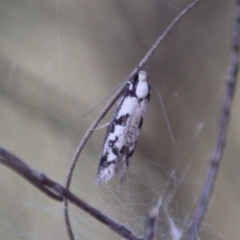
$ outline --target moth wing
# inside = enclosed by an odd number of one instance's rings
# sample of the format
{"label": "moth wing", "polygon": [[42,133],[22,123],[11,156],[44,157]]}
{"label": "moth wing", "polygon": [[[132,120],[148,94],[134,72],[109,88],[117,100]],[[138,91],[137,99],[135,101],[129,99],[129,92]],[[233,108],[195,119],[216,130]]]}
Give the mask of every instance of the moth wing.
{"label": "moth wing", "polygon": [[[105,162],[102,161],[102,157],[101,160],[101,162],[104,164],[100,165],[99,165],[97,181],[97,183],[107,183],[115,174],[115,172],[116,164],[113,163],[113,161],[110,165],[109,162],[105,161]],[[117,159],[114,161],[117,162]]]}

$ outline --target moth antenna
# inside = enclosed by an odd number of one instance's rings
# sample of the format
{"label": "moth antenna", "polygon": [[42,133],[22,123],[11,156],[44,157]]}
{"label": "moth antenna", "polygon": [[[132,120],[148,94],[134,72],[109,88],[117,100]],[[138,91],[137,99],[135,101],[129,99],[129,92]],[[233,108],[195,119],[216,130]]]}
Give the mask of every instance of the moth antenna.
{"label": "moth antenna", "polygon": [[164,118],[165,121],[168,129],[168,131],[170,135],[172,142],[175,143],[175,140],[172,130],[169,119],[168,119],[166,111],[160,91],[158,90],[152,80],[150,79],[151,82],[154,88],[155,92],[156,92],[160,102],[162,111]]}
{"label": "moth antenna", "polygon": [[109,98],[115,91],[125,83],[125,82],[126,81],[122,82],[112,89],[108,95],[98,103],[94,106],[88,111],[84,113],[83,118],[94,110],[101,104]]}

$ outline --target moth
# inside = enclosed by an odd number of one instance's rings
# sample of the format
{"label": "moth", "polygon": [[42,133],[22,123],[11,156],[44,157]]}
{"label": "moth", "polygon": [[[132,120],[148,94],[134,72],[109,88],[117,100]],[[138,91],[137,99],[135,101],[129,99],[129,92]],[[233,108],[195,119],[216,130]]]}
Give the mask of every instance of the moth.
{"label": "moth", "polygon": [[103,146],[98,169],[97,183],[106,183],[117,174],[121,175],[120,186],[125,178],[126,173],[129,166],[129,160],[133,155],[143,122],[150,98],[151,88],[148,82],[149,77],[145,71],[141,71],[129,80],[117,105],[116,109],[108,126]]}

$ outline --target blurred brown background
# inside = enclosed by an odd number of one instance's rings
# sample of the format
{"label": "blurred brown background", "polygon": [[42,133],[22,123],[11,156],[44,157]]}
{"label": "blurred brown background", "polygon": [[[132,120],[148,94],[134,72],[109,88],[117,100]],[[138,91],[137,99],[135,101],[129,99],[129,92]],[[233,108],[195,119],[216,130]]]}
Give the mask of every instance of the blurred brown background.
{"label": "blurred brown background", "polygon": [[[64,183],[70,161],[81,138],[102,107],[82,119],[83,114],[110,92],[111,89],[127,77],[155,40],[181,10],[192,1],[187,0],[145,1],[133,0],[111,1],[76,0],[62,1],[41,1],[27,0],[21,1],[1,0],[0,8],[0,144],[16,154],[37,170],[46,174],[54,180]],[[224,93],[235,8],[234,1],[214,0],[204,1],[189,14],[184,19],[168,37],[148,63],[146,69],[157,87],[161,91],[167,113],[177,142],[172,144],[155,92],[153,92],[149,109],[147,113],[136,151],[132,159],[128,175],[121,192],[117,191],[119,179],[115,178],[108,185],[96,186],[95,181],[99,157],[106,128],[95,131],[77,163],[71,188],[78,196],[126,226],[138,236],[142,234],[146,214],[165,190],[167,180],[173,173],[176,181],[172,180],[167,192],[170,194],[177,190],[170,204],[163,206],[180,229],[185,228],[198,198],[214,146]],[[62,205],[49,199],[13,172],[0,165],[0,229],[1,239],[67,239],[62,210]],[[235,92],[235,97],[223,160],[208,211],[203,223],[199,238],[215,240],[220,239],[239,239],[240,209],[240,173],[239,122],[238,105],[240,100],[239,85]],[[71,219],[76,239],[121,239],[116,234],[81,211],[71,206]],[[172,239],[166,216],[161,209],[157,229],[157,239]],[[103,120],[102,125],[108,121],[108,117]]]}

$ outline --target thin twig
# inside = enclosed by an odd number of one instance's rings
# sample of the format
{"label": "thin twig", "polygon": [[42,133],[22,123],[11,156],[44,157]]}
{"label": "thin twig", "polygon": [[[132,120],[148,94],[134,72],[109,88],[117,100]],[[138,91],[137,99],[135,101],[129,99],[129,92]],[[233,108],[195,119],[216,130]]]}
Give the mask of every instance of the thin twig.
{"label": "thin twig", "polygon": [[[123,90],[123,87],[121,87],[105,107],[100,114],[92,124],[85,134],[76,150],[71,162],[70,167],[68,172],[66,181],[65,185],[66,189],[69,189],[70,184],[73,172],[74,169],[78,158],[83,148],[87,142],[94,130],[97,126],[101,120],[106,114],[118,98],[121,94]],[[70,222],[68,210],[68,204],[67,199],[64,199],[64,213],[65,221],[69,238],[70,240],[74,240],[74,237]]]}
{"label": "thin twig", "polygon": [[57,201],[63,201],[63,199],[68,199],[70,202],[89,214],[97,220],[104,224],[115,232],[122,236],[123,238],[131,240],[140,240],[135,236],[126,228],[104,214],[98,210],[94,208],[79,198],[61,185],[42,174],[31,168],[25,163],[17,157],[0,146],[0,162],[16,172],[41,191],[48,196]]}
{"label": "thin twig", "polygon": [[130,75],[131,76],[132,76],[140,69],[141,69],[153,54],[161,43],[174,28],[180,22],[184,16],[192,10],[195,6],[201,2],[201,0],[195,0],[190,4],[183,10],[180,13],[168,26],[164,31],[154,43],[152,46],[142,59],[137,66]]}
{"label": "thin twig", "polygon": [[238,56],[239,52],[240,30],[240,0],[238,0],[236,5],[237,10],[235,24],[233,31],[232,46],[232,50],[230,60],[230,64],[228,73],[226,81],[227,81],[227,86],[222,110],[216,143],[214,151],[211,159],[209,168],[205,183],[202,191],[198,205],[193,216],[193,219],[189,229],[188,236],[188,240],[194,240],[198,232],[201,222],[206,211],[216,178],[218,168],[220,164],[225,142],[228,124],[229,122],[230,110],[232,102],[234,90],[236,85],[238,70]]}
{"label": "thin twig", "polygon": [[[195,0],[182,11],[181,12],[168,26],[164,31],[154,43],[149,50],[135,68],[132,72],[127,79],[129,79],[141,69],[146,63],[156,50],[160,44],[174,28],[182,19],[186,14],[192,10],[195,6],[201,2],[201,0]],[[86,131],[86,132],[77,148],[70,164],[65,184],[66,189],[69,189],[70,184],[74,169],[77,161],[83,148],[92,134],[93,130],[88,131]],[[102,111],[90,127],[90,129],[95,129],[95,128],[103,118],[118,98],[126,85],[126,80],[125,82],[113,96],[112,98],[106,105]],[[66,226],[69,237],[70,240],[74,240],[74,236],[70,222],[68,208],[68,204],[67,199],[64,199],[64,208],[63,206]]]}

